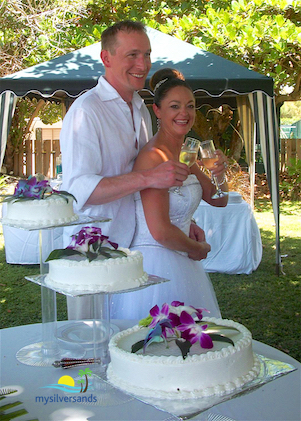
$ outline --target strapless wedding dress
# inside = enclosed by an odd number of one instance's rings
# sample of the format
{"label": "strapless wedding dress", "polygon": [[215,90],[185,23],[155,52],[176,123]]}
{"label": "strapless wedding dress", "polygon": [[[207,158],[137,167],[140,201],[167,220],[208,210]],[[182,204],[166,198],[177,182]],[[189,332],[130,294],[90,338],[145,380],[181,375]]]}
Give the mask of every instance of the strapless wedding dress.
{"label": "strapless wedding dress", "polygon": [[[140,319],[146,317],[150,309],[157,304],[161,307],[163,303],[170,303],[175,300],[182,301],[187,305],[191,305],[200,308],[206,308],[210,313],[203,312],[204,315],[212,317],[221,317],[214,290],[209,277],[205,272],[201,261],[191,260],[186,253],[167,249],[154,240],[148,229],[139,192],[135,196],[136,220],[136,229],[131,249],[141,251],[144,258],[143,262],[144,270],[149,274],[169,279],[170,281],[136,291],[122,294],[116,294],[112,296],[112,302],[111,317],[118,319]],[[195,175],[189,175],[178,193],[176,188],[170,189],[169,199],[170,203],[170,216],[171,222],[182,230],[188,236],[192,217],[199,204],[202,197],[202,189]]]}

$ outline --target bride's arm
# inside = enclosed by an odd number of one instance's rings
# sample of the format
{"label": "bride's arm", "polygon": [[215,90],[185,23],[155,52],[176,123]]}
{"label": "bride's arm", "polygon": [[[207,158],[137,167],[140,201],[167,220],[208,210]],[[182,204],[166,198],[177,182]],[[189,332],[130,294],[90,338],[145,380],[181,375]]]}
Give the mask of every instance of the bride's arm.
{"label": "bride's arm", "polygon": [[[169,215],[169,196],[168,189],[146,189],[140,192],[146,221],[151,234],[155,240],[167,248],[180,251],[187,252],[190,258],[194,260],[200,260],[206,258],[207,254],[210,250],[210,245],[205,242],[199,242],[186,236],[180,229],[171,223]],[[162,158],[152,150],[140,153],[135,163],[134,170],[139,169],[146,169],[157,165],[161,162]]]}

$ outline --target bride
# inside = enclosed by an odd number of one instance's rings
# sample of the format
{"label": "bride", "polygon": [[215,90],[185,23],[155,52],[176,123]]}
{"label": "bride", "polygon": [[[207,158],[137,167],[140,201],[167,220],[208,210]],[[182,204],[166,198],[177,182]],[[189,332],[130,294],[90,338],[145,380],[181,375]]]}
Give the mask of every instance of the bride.
{"label": "bride", "polygon": [[[216,189],[209,178],[199,168],[196,162],[190,169],[191,173],[180,188],[174,188],[167,190],[147,189],[135,194],[136,214],[136,232],[130,249],[142,251],[144,270],[149,274],[171,280],[138,291],[112,295],[112,318],[140,319],[146,317],[150,309],[156,304],[160,307],[165,302],[170,303],[175,300],[200,308],[206,308],[210,313],[203,313],[211,317],[220,317],[220,311],[210,279],[204,270],[201,261],[211,249],[204,238],[195,238],[190,231],[191,219],[202,198],[212,206],[227,206],[227,196],[216,199],[211,198]],[[159,130],[141,151],[135,161],[134,170],[150,169],[167,160],[179,161],[179,155],[185,136],[193,126],[195,118],[195,98],[189,85],[177,71],[170,69],[161,69],[153,75],[150,84],[154,92],[153,110],[158,120]],[[226,157],[219,149],[216,153],[218,160],[212,173],[217,177],[223,191],[227,191],[228,187],[225,179]]]}

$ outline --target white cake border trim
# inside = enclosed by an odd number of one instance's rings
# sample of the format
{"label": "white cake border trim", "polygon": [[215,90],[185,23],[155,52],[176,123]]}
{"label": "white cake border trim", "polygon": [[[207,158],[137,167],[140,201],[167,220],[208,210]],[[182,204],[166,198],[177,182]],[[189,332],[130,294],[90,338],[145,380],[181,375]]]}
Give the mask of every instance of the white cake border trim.
{"label": "white cake border trim", "polygon": [[[103,292],[112,292],[119,291],[121,287],[119,283],[115,283],[112,289],[112,284],[102,285],[98,284],[82,285],[69,284],[65,283],[64,284],[53,281],[49,276],[45,276],[45,286],[66,291],[70,293],[74,292],[78,293],[92,292],[98,293]],[[126,287],[124,281],[122,283],[122,287],[123,289],[127,288],[132,289],[136,288],[141,285],[141,286],[147,282],[149,276],[145,271],[142,277],[134,279],[128,279]]]}
{"label": "white cake border trim", "polygon": [[63,218],[59,218],[51,220],[47,219],[33,220],[27,220],[23,221],[14,219],[11,219],[6,217],[2,218],[2,224],[7,225],[13,225],[17,227],[35,227],[33,226],[39,227],[43,227],[55,225],[59,225],[66,224],[70,222],[74,222],[78,220],[79,216],[76,214],[72,215],[74,216]]}

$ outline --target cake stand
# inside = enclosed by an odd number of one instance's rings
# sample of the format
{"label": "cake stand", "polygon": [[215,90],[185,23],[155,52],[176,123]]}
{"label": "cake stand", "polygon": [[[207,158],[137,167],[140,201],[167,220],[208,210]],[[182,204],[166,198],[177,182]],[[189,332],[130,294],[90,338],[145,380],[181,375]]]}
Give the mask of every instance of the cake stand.
{"label": "cake stand", "polygon": [[[22,364],[37,366],[51,366],[54,360],[64,357],[71,358],[82,358],[86,352],[84,348],[78,344],[68,344],[68,346],[59,345],[57,339],[57,318],[56,295],[56,291],[40,283],[41,287],[42,328],[42,341],[24,347],[17,352],[16,357]],[[100,217],[96,219],[87,216],[83,216],[73,222],[58,225],[34,226],[30,226],[24,227],[8,221],[2,221],[2,224],[13,227],[30,231],[39,230],[39,249],[40,271],[40,276],[44,276],[48,271],[48,264],[44,262],[48,256],[50,251],[54,249],[53,229],[67,226],[89,224],[96,222],[106,222],[111,220],[108,218]],[[28,281],[32,278],[26,278]]]}
{"label": "cake stand", "polygon": [[[110,360],[108,349],[108,344],[112,333],[114,333],[114,328],[110,322],[110,302],[112,294],[128,293],[149,287],[161,283],[170,281],[168,279],[162,278],[152,275],[148,275],[147,281],[142,285],[132,288],[112,291],[94,290],[96,291],[83,290],[79,292],[72,291],[68,288],[62,288],[54,286],[47,287],[47,274],[41,274],[30,277],[26,277],[27,280],[40,285],[42,289],[51,290],[54,294],[57,292],[66,296],[75,297],[89,296],[92,298],[91,302],[92,308],[91,313],[93,316],[91,320],[67,322],[60,330],[60,343],[64,342],[71,345],[81,345],[84,349],[90,353],[89,358],[91,358],[96,362],[100,363],[94,372],[99,370],[102,374]],[[57,331],[49,333],[58,340]],[[51,364],[55,361],[53,358]],[[73,356],[71,358],[78,358]]]}

